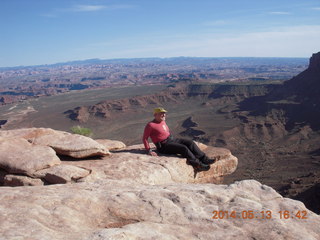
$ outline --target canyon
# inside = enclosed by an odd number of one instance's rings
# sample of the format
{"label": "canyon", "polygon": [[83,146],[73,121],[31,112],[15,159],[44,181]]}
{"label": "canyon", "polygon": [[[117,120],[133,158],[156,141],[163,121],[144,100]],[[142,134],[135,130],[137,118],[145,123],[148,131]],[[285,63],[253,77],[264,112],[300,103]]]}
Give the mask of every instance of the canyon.
{"label": "canyon", "polygon": [[[191,78],[188,71],[178,78],[171,78],[167,81],[152,81],[138,86],[126,85],[115,88],[103,88],[76,90],[46,97],[27,98],[18,103],[13,100],[13,104],[4,104],[0,110],[1,131],[11,130],[23,127],[50,127],[58,130],[69,131],[71,126],[78,125],[92,129],[94,139],[104,138],[120,140],[129,146],[141,143],[141,134],[146,123],[152,119],[152,108],[163,105],[168,111],[167,123],[173,135],[190,138],[201,143],[219,148],[229,149],[238,160],[237,169],[231,174],[224,177],[223,183],[231,185],[239,180],[240,184],[248,179],[254,179],[273,188],[283,196],[302,201],[308,209],[319,214],[320,155],[319,142],[320,138],[318,121],[319,115],[320,52],[311,56],[308,68],[298,67],[300,73],[286,81],[271,79],[247,81],[252,75],[223,82],[212,75]],[[240,72],[238,67],[230,76],[235,76]],[[81,167],[93,166],[84,162]],[[153,77],[158,80],[157,73]],[[187,74],[189,78],[185,81]]]}
{"label": "canyon", "polygon": [[245,81],[249,80],[258,81],[272,80],[274,81],[287,79],[295,75],[305,68],[307,59],[303,58],[202,58],[180,57],[174,58],[119,59],[111,60],[89,59],[91,60],[69,62],[50,65],[0,68],[0,105],[4,105],[45,96],[49,96],[81,90],[88,89],[101,89],[124,86],[165,84],[174,84],[178,82],[202,81],[209,82],[240,81]]}
{"label": "canyon", "polygon": [[[142,116],[134,121],[142,122],[146,115],[146,110],[161,105],[169,110],[169,119],[173,118],[171,123],[175,123],[173,132],[175,135],[186,136],[213,146],[225,147],[231,150],[240,160],[238,170],[232,175],[227,177],[227,181],[241,180],[249,178],[256,179],[271,186],[286,196],[306,201],[305,192],[314,192],[313,196],[316,200],[312,201],[315,205],[307,205],[313,210],[319,212],[319,197],[317,191],[320,181],[319,169],[320,161],[318,143],[320,139],[319,130],[320,104],[319,100],[320,78],[320,52],[310,58],[309,68],[291,79],[280,84],[263,84],[228,83],[212,84],[179,84],[153,94],[124,99],[103,101],[94,105],[77,107],[64,113],[75,122],[93,124],[103,119],[108,125],[115,119],[129,119],[133,114]],[[137,131],[122,130],[129,133],[121,139],[138,143],[140,136]],[[122,128],[120,123],[117,128]]]}

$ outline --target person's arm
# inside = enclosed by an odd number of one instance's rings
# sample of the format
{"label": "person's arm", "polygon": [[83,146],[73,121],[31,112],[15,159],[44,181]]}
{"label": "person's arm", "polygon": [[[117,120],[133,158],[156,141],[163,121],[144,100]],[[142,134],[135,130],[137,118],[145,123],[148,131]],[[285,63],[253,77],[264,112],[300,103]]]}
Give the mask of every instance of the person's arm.
{"label": "person's arm", "polygon": [[151,150],[148,140],[149,136],[150,138],[151,130],[152,130],[150,125],[148,124],[147,124],[144,130],[144,132],[142,140],[146,150],[147,154],[154,156],[157,156],[157,154]]}

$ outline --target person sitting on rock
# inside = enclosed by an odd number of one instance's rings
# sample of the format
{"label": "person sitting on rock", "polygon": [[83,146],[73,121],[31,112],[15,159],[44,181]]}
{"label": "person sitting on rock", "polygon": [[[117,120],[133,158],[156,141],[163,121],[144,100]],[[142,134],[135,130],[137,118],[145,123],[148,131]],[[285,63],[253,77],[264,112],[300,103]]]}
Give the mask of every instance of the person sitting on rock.
{"label": "person sitting on rock", "polygon": [[149,155],[154,156],[159,156],[156,152],[151,150],[148,140],[149,136],[152,141],[156,146],[158,152],[165,154],[179,154],[183,157],[187,159],[187,163],[193,166],[196,171],[206,171],[210,169],[210,165],[216,161],[208,158],[199,148],[192,140],[179,138],[173,138],[165,121],[166,119],[166,113],[167,111],[163,108],[159,107],[154,109],[154,119],[148,123],[145,127],[142,140],[146,150]]}

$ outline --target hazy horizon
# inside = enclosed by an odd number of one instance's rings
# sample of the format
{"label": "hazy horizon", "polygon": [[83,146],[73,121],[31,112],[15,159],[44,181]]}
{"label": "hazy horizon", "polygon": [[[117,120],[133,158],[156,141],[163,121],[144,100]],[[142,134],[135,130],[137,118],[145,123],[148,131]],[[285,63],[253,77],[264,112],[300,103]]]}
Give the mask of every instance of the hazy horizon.
{"label": "hazy horizon", "polygon": [[247,56],[241,57],[237,56],[225,57],[202,57],[188,56],[166,57],[150,57],[142,58],[144,57],[138,58],[116,58],[104,59],[100,58],[80,59],[76,59],[68,61],[62,62],[45,63],[41,64],[31,65],[21,65],[0,67],[0,69],[13,68],[24,68],[33,67],[44,66],[65,65],[77,63],[79,62],[79,64],[91,61],[102,61],[100,62],[108,61],[112,62],[113,61],[120,61],[141,60],[147,60],[158,59],[162,60],[171,59],[186,58],[195,59],[199,58],[200,59],[249,59],[308,59],[312,56],[312,52],[309,57],[255,57]]}

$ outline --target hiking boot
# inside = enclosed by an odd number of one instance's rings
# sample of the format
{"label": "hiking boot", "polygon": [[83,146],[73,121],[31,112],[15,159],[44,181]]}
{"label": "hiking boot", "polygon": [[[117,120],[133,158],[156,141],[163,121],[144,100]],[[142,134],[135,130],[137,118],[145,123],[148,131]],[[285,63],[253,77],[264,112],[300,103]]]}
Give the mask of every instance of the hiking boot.
{"label": "hiking boot", "polygon": [[208,165],[212,164],[216,162],[216,159],[211,159],[206,156],[205,156],[201,159],[200,160],[201,162],[207,165]]}
{"label": "hiking boot", "polygon": [[196,172],[207,171],[210,169],[210,166],[202,163],[198,164],[200,165],[194,166],[194,168]]}
{"label": "hiking boot", "polygon": [[187,159],[187,164],[193,166],[194,169],[196,169],[194,170],[198,172],[203,171],[208,171],[210,168],[210,166],[201,162],[200,160],[196,159],[193,160],[189,159],[188,161]]}

